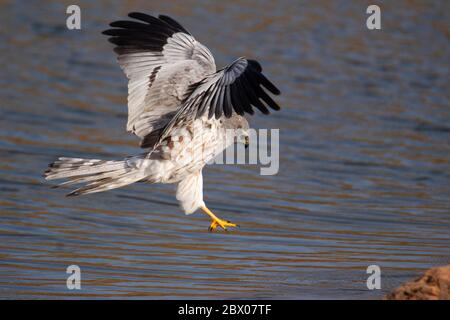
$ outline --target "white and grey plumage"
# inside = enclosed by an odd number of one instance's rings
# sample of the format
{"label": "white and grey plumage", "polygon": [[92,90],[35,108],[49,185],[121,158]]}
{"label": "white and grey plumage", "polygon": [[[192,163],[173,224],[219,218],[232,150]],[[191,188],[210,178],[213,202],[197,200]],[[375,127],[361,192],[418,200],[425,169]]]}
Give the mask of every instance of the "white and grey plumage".
{"label": "white and grey plumage", "polygon": [[[270,109],[279,110],[279,106],[270,98],[265,89],[274,94],[279,94],[279,90],[262,74],[262,68],[257,61],[240,58],[224,68],[216,71],[215,61],[210,51],[193,37],[190,33],[172,18],[161,15],[157,18],[143,13],[130,13],[129,17],[136,20],[117,21],[110,24],[112,28],[102,32],[110,37],[109,41],[116,45],[114,50],[118,55],[118,62],[129,80],[128,87],[128,116],[127,129],[140,138],[140,146],[149,150],[144,153],[118,161],[69,158],[58,158],[45,173],[45,179],[69,179],[60,185],[86,184],[67,195],[73,196],[109,190],[140,181],[155,183],[178,183],[177,198],[187,215],[201,208],[212,218],[211,231],[219,226],[223,228],[236,225],[218,218],[207,208],[203,200],[202,167],[231,143],[247,139],[248,123],[243,113],[254,114],[253,106],[267,115]],[[241,129],[242,135],[230,138],[227,129]]]}

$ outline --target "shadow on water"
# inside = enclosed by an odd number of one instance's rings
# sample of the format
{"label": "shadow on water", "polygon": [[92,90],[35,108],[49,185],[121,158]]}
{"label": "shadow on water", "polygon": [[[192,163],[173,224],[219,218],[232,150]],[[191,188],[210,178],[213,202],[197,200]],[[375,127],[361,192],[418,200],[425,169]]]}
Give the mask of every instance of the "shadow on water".
{"label": "shadow on water", "polygon": [[[0,298],[63,298],[78,297],[101,298],[376,298],[424,269],[450,262],[450,143],[450,115],[448,89],[448,4],[424,4],[403,1],[383,4],[383,31],[369,32],[364,26],[366,6],[359,3],[319,1],[302,5],[283,1],[254,4],[250,2],[213,2],[175,1],[172,5],[146,1],[80,3],[83,12],[82,31],[70,31],[65,28],[65,6],[52,2],[35,4],[2,1],[0,15],[5,24],[0,31],[1,64],[0,157]],[[138,184],[110,192],[73,199],[63,197],[66,190],[52,189],[40,177],[47,164],[62,155],[114,159],[139,152],[136,139],[124,132],[126,113],[126,81],[105,38],[100,34],[109,22],[135,10],[148,11],[156,10],[178,18],[201,41],[211,49],[219,67],[242,55],[260,60],[270,78],[283,90],[279,100],[284,110],[269,117],[256,116],[251,119],[255,127],[280,129],[280,172],[275,176],[261,176],[255,166],[212,166],[204,170],[206,199],[211,207],[226,218],[241,224],[241,228],[228,233],[207,233],[208,218],[200,213],[185,217],[176,204],[172,186]],[[72,263],[82,267],[82,291],[66,290],[66,267]],[[382,291],[366,290],[366,267],[376,263],[382,268]]]}

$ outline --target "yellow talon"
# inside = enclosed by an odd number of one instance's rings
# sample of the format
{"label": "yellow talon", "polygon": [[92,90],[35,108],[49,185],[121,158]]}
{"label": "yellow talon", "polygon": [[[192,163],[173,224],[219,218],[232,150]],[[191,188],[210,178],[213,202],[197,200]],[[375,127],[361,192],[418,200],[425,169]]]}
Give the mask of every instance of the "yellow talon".
{"label": "yellow talon", "polygon": [[238,227],[238,225],[230,222],[230,221],[223,220],[219,218],[215,215],[205,206],[201,207],[204,212],[210,216],[213,221],[212,222],[209,228],[209,231],[213,231],[218,227],[220,226],[222,229],[227,230],[227,227]]}
{"label": "yellow talon", "polygon": [[225,230],[227,230],[227,227],[236,227],[239,225],[223,220],[219,219],[217,220],[213,220],[209,228],[209,231],[213,231],[219,226]]}

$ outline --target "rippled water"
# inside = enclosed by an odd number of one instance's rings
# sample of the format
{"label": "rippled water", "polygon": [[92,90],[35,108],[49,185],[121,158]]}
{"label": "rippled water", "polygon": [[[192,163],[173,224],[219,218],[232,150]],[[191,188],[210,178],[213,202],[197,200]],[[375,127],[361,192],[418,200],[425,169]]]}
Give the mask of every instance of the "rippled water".
{"label": "rippled water", "polygon": [[[450,263],[450,202],[449,5],[442,2],[408,1],[382,2],[382,31],[368,31],[365,26],[365,1],[263,2],[249,1],[219,2],[171,1],[171,5],[155,1],[103,1],[97,2],[79,1],[82,11],[82,31],[70,31],[65,28],[65,5],[57,2],[1,1],[0,60],[2,72],[0,79],[0,298],[59,298],[78,297],[101,298],[376,298],[427,268]],[[280,173],[275,176],[260,176],[256,166],[212,166],[204,169],[206,202],[221,216],[241,224],[241,228],[228,233],[207,233],[209,219],[201,213],[185,217],[175,202],[173,186],[137,184],[115,191],[75,198],[63,197],[68,190],[52,189],[40,177],[47,164],[59,156],[116,159],[139,152],[136,139],[125,132],[126,110],[126,81],[104,36],[100,34],[109,22],[137,10],[173,15],[215,54],[217,65],[225,65],[241,55],[259,59],[268,75],[284,93],[278,100],[284,109],[268,117],[260,115],[251,118],[255,127],[280,128]],[[82,291],[67,291],[65,270],[72,263],[82,267]],[[366,267],[372,263],[382,267],[382,291],[366,289]]]}

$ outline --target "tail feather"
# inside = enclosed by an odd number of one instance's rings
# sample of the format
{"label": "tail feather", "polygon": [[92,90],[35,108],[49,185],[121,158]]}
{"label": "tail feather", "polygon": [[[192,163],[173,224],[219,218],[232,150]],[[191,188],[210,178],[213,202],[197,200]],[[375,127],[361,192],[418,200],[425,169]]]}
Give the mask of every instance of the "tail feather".
{"label": "tail feather", "polygon": [[109,172],[125,168],[123,167],[127,165],[125,161],[109,161],[94,159],[90,159],[68,158],[61,157],[55,162],[50,164],[45,174],[46,179],[53,179],[70,178],[74,176],[90,175]]}
{"label": "tail feather", "polygon": [[93,159],[67,158],[63,157],[50,164],[48,169],[45,171],[44,176],[46,180],[61,179],[69,179],[57,186],[63,186],[72,185],[80,183],[87,183],[86,185],[71,192],[66,196],[73,196],[104,191],[124,186],[146,178],[145,170],[140,170],[137,164],[142,158],[138,156],[124,159],[120,161],[109,161]]}

